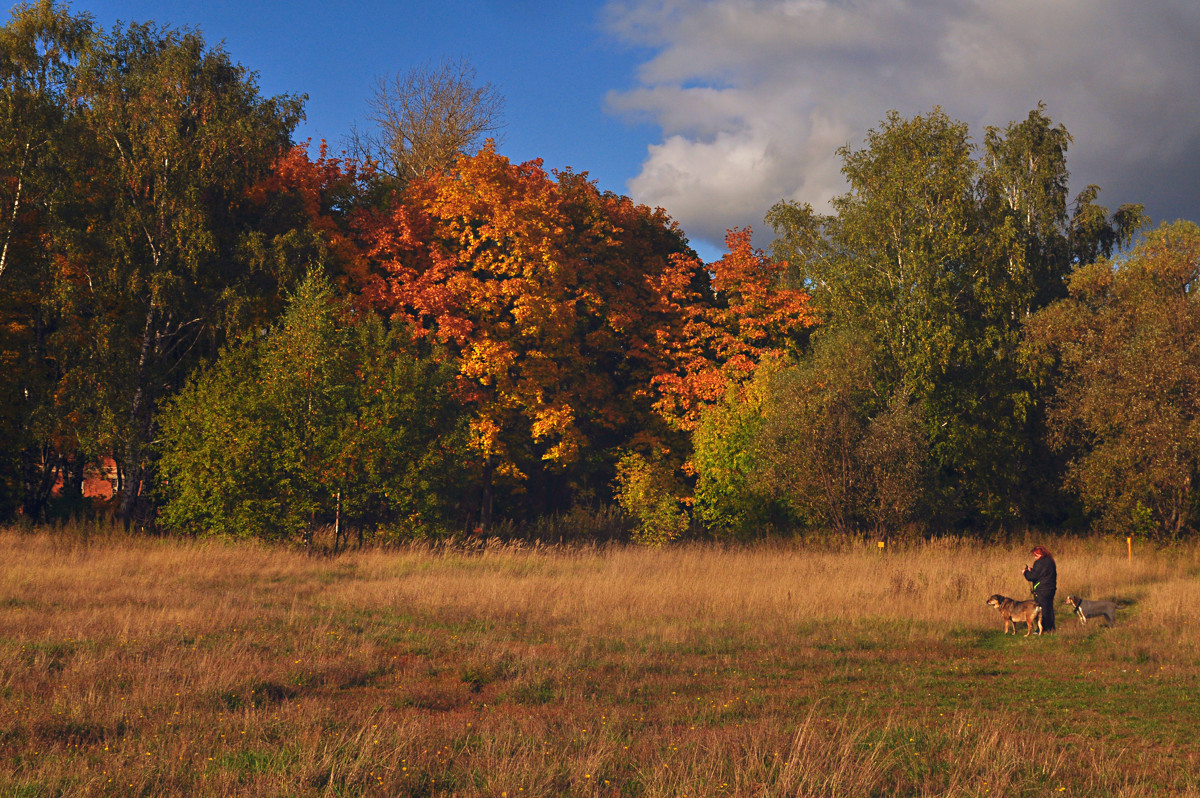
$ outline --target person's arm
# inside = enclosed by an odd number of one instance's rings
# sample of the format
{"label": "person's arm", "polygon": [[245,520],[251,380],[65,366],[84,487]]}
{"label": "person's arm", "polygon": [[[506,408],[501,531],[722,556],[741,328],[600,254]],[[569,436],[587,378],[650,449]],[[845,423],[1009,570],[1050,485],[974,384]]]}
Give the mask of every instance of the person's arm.
{"label": "person's arm", "polygon": [[1046,579],[1053,567],[1053,561],[1045,558],[1040,558],[1024,571],[1024,577],[1035,586],[1039,583]]}

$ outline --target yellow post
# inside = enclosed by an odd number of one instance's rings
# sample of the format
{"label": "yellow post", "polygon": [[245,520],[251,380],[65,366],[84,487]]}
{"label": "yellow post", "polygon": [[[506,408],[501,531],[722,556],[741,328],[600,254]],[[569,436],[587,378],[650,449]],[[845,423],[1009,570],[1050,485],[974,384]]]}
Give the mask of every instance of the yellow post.
{"label": "yellow post", "polygon": [[1132,559],[1132,536],[1127,536],[1128,559],[1131,563]]}
{"label": "yellow post", "polygon": [[883,552],[885,548],[885,541],[881,540],[878,542],[878,546],[880,553],[884,553]]}

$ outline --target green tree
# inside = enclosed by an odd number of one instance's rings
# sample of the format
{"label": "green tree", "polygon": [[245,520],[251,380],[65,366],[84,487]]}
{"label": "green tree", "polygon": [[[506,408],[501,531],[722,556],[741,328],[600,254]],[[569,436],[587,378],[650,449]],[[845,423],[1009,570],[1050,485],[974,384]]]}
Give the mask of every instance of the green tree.
{"label": "green tree", "polygon": [[200,371],[167,406],[162,421],[161,466],[166,503],[163,516],[167,525],[194,533],[221,533],[278,540],[310,540],[315,524],[336,523],[409,534],[449,523],[465,437],[449,391],[450,371],[412,352],[407,333],[387,332],[377,317],[352,315],[324,279],[312,275],[300,285],[281,320],[266,335],[225,351],[213,367]]}
{"label": "green tree", "polygon": [[681,498],[686,490],[678,478],[678,470],[666,452],[660,451],[647,455],[637,452],[628,452],[616,463],[615,492],[620,507],[634,522],[633,540],[639,543],[659,546],[683,536],[690,526],[689,515]]}
{"label": "green tree", "polygon": [[0,32],[0,280],[5,273],[23,239],[27,240],[37,219],[49,211],[66,188],[69,157],[64,151],[70,136],[67,130],[76,113],[70,100],[76,64],[82,52],[87,49],[94,31],[90,14],[74,15],[48,0],[19,4],[13,9],[11,21]]}
{"label": "green tree", "polygon": [[1052,378],[1054,394],[1049,413],[1051,444],[1071,456],[1066,481],[1106,529],[1122,531],[1141,526],[1147,511],[1157,535],[1173,539],[1196,530],[1199,506],[1195,487],[1200,466],[1200,297],[1200,228],[1190,222],[1178,222],[1157,228],[1123,258],[1099,260],[1079,268],[1070,279],[1068,296],[1036,314],[1029,325],[1025,354],[1044,378]]}
{"label": "green tree", "polygon": [[994,127],[986,128],[979,186],[982,210],[986,223],[1000,247],[1006,279],[995,286],[996,302],[1020,309],[1025,314],[1064,294],[1066,276],[1073,262],[1068,214],[1068,173],[1066,154],[1072,138],[1063,125],[1053,126],[1040,104],[1024,121],[1010,124],[1004,131]]}
{"label": "green tree", "polygon": [[421,352],[405,328],[388,330],[377,315],[369,314],[355,323],[348,357],[355,365],[350,412],[341,419],[332,471],[345,518],[360,531],[369,530],[387,540],[435,533],[452,525],[463,525],[468,514],[466,484],[473,474],[468,457],[466,413],[454,395],[455,369],[442,352]]}
{"label": "green tree", "polygon": [[[849,327],[861,330],[873,340],[875,397],[909,396],[924,424],[935,505],[949,521],[971,524],[1008,522],[1031,514],[1028,476],[1039,460],[1037,427],[1040,400],[1022,374],[1017,354],[1023,318],[1063,292],[1063,278],[1082,255],[1127,245],[1143,219],[1139,206],[1124,206],[1111,216],[1097,204],[1095,187],[1083,191],[1068,219],[1066,196],[1066,149],[1071,138],[1061,126],[1055,128],[1039,107],[1020,123],[986,131],[984,156],[978,158],[966,126],[947,117],[940,109],[908,120],[892,112],[878,130],[869,131],[864,149],[841,149],[849,192],[833,200],[834,214],[825,218],[796,203],[777,204],[767,217],[777,234],[772,254],[789,262],[792,277],[812,292],[812,302],[827,328]],[[869,409],[868,416],[881,411],[886,402]]]}
{"label": "green tree", "polygon": [[759,481],[762,469],[758,440],[763,424],[763,408],[773,367],[765,366],[757,370],[751,380],[741,385],[733,384],[728,387],[723,401],[703,407],[692,438],[693,452],[688,466],[696,476],[693,504],[694,516],[704,525],[725,535],[748,536],[761,531],[780,515],[778,504]]}
{"label": "green tree", "polygon": [[[798,277],[810,288],[817,311],[829,326],[862,329],[872,341],[875,396],[911,395],[927,420],[931,450],[945,505],[995,505],[994,486],[979,470],[995,460],[985,433],[1013,411],[991,407],[987,425],[975,423],[982,397],[972,395],[971,384],[988,386],[988,315],[982,313],[980,289],[992,284],[998,263],[986,237],[976,197],[979,170],[966,126],[937,110],[908,120],[892,112],[879,130],[869,131],[865,148],[840,150],[850,191],[834,200],[835,215],[821,219],[802,208],[777,206],[768,220],[785,233],[777,243],[777,257],[788,258]],[[870,416],[887,402],[860,410]]]}
{"label": "green tree", "polygon": [[976,425],[984,437],[1010,442],[990,459],[993,484],[1001,485],[1012,511],[1018,507],[1027,520],[1063,521],[1066,502],[1059,488],[1063,461],[1045,446],[1045,396],[1026,379],[1020,362],[1021,322],[1049,303],[1066,295],[1067,277],[1075,267],[1128,246],[1146,221],[1140,205],[1123,205],[1113,215],[1096,203],[1100,188],[1090,184],[1069,203],[1066,151],[1073,139],[1062,125],[1054,126],[1040,104],[1024,120],[1010,124],[1004,131],[987,128],[978,189],[984,226],[998,269],[976,292],[981,300],[981,350],[989,363],[969,388],[969,395],[983,397]]}
{"label": "green tree", "polygon": [[302,111],[299,98],[261,98],[252,74],[230,60],[224,50],[207,48],[199,34],[135,24],[106,35],[79,65],[80,98],[99,147],[99,160],[92,174],[88,246],[104,255],[90,262],[86,290],[74,292],[75,309],[98,320],[98,357],[108,373],[110,411],[118,420],[113,445],[124,474],[119,514],[128,523],[141,502],[141,488],[152,479],[155,406],[179,384],[199,354],[215,352],[245,299],[248,269],[235,255],[239,229],[238,210],[248,188],[269,169],[289,143],[289,136]]}

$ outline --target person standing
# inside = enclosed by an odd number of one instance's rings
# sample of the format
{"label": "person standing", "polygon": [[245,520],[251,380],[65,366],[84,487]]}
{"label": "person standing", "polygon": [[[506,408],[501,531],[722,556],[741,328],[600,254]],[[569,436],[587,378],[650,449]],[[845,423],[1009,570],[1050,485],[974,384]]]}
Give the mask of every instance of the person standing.
{"label": "person standing", "polygon": [[1042,628],[1044,633],[1055,630],[1054,601],[1056,590],[1056,564],[1050,552],[1044,547],[1039,545],[1030,550],[1034,560],[1032,564],[1025,567],[1023,573],[1024,578],[1030,582],[1034,600],[1042,610]]}

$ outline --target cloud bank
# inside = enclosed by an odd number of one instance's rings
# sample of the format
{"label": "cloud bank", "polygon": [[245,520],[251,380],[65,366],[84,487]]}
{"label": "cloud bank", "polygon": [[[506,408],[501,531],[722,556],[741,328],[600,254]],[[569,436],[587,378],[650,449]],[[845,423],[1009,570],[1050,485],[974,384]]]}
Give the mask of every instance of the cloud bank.
{"label": "cloud bank", "polygon": [[1074,192],[1093,182],[1102,187],[1101,204],[1144,202],[1155,221],[1200,217],[1200,4],[1190,0],[614,0],[606,6],[606,27],[620,39],[655,54],[639,66],[637,87],[608,95],[612,110],[659,125],[664,139],[650,146],[640,173],[628,183],[630,194],[639,201],[666,208],[694,240],[718,244],[729,226],[755,226],[761,240],[770,238],[761,219],[772,204],[787,197],[825,210],[829,199],[845,190],[836,148],[854,146],[893,109],[908,117],[941,106],[951,117],[968,123],[978,144],[987,125],[1004,127],[1044,101],[1047,114],[1075,137],[1067,158]]}

